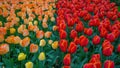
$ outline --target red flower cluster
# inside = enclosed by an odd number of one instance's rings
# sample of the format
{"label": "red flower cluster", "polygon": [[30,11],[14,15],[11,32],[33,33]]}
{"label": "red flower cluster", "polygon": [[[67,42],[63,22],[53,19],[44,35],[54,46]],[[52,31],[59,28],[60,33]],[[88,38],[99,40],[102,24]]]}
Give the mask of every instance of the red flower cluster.
{"label": "red flower cluster", "polygon": [[96,54],[92,55],[92,57],[89,62],[90,63],[86,63],[83,67],[84,68],[102,68],[102,65],[100,61],[100,54]]}
{"label": "red flower cluster", "polygon": [[[92,41],[93,45],[97,45],[100,44],[101,41],[102,43],[101,39],[105,39],[102,45],[102,51],[103,55],[108,56],[110,56],[112,53],[114,48],[111,42],[114,42],[120,35],[120,21],[116,20],[119,18],[120,18],[120,12],[118,12],[118,8],[115,5],[115,3],[111,3],[110,0],[59,0],[56,5],[57,9],[57,17],[56,19],[59,33],[60,37],[59,46],[61,51],[63,52],[67,52],[71,54],[75,53],[77,49],[77,45],[79,45],[84,48],[84,52],[88,52],[88,50],[87,46],[89,43],[90,42],[91,44],[91,41],[88,36],[93,36]],[[98,61],[98,58],[92,58],[89,63],[84,66],[84,68],[91,68],[92,66],[97,68],[101,68],[101,65],[100,58]],[[64,58],[64,67],[70,67],[70,61],[66,61],[66,59],[65,58],[70,58],[67,54]],[[95,32],[99,32],[95,34],[97,34],[98,35],[94,35],[94,33]],[[97,29],[99,30],[97,31],[95,31],[94,28]],[[73,40],[65,40],[69,38]],[[120,47],[119,46],[118,51],[120,51]],[[85,35],[80,35],[83,34]],[[69,47],[68,45],[69,43]],[[100,67],[98,67],[99,65]]]}

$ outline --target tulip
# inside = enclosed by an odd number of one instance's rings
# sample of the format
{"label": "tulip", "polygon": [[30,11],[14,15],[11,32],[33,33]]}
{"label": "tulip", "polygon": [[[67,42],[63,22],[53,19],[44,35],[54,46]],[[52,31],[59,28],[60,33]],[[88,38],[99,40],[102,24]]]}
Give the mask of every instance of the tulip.
{"label": "tulip", "polygon": [[98,45],[100,42],[100,37],[97,35],[93,37],[92,42],[94,45]]}
{"label": "tulip", "polygon": [[30,53],[36,53],[38,50],[38,45],[34,44],[30,44]]}
{"label": "tulip", "polygon": [[23,36],[28,36],[29,35],[29,31],[26,29],[24,29],[23,32]]}
{"label": "tulip", "polygon": [[13,34],[17,31],[16,30],[15,28],[10,28],[10,33]]}
{"label": "tulip", "polygon": [[67,35],[66,31],[61,29],[59,33],[60,35],[60,39],[64,39],[68,36]]}
{"label": "tulip", "polygon": [[64,66],[61,68],[72,68],[69,66]]}
{"label": "tulip", "polygon": [[23,53],[19,53],[18,57],[18,61],[20,61],[25,60],[26,56],[27,55]]}
{"label": "tulip", "polygon": [[29,63],[28,61],[25,65],[25,68],[33,68],[33,63],[29,61]]}
{"label": "tulip", "polygon": [[53,42],[53,40],[49,40],[48,43],[49,44],[51,45]]}
{"label": "tulip", "polygon": [[20,45],[23,47],[27,47],[30,43],[30,38],[29,37],[25,37],[24,39],[20,41]]}
{"label": "tulip", "polygon": [[63,39],[62,40],[61,39],[59,43],[60,49],[62,52],[66,52],[68,45],[68,41]]}
{"label": "tulip", "polygon": [[41,30],[39,31],[37,31],[36,34],[36,38],[40,38],[39,39],[43,38],[44,34],[45,33]]}
{"label": "tulip", "polygon": [[46,39],[47,38],[50,38],[52,33],[53,32],[47,31],[45,34]]}
{"label": "tulip", "polygon": [[70,54],[66,54],[63,60],[63,64],[67,66],[69,66],[71,62],[71,55]]}
{"label": "tulip", "polygon": [[0,42],[3,42],[4,40],[4,35],[2,34],[0,34]]}
{"label": "tulip", "polygon": [[109,40],[111,42],[113,42],[115,39],[115,35],[112,33],[106,35],[108,36],[106,37],[108,41]]}
{"label": "tulip", "polygon": [[38,45],[42,46],[45,46],[46,44],[46,42],[43,38],[41,41],[40,39],[40,44]]}
{"label": "tulip", "polygon": [[84,27],[82,23],[83,22],[78,22],[78,24],[76,24],[76,28],[75,26],[76,31],[81,32],[83,31]]}
{"label": "tulip", "polygon": [[117,48],[117,52],[119,52],[120,54],[120,43]]}
{"label": "tulip", "polygon": [[94,67],[93,63],[87,63],[82,67],[85,68],[94,68]]}
{"label": "tulip", "polygon": [[36,19],[34,22],[34,25],[38,25],[38,21]]}
{"label": "tulip", "polygon": [[110,60],[106,60],[104,63],[104,68],[115,68],[115,66],[114,62]]}
{"label": "tulip", "polygon": [[74,38],[74,42],[77,46],[79,43],[79,38],[77,37]]}
{"label": "tulip", "polygon": [[85,28],[84,31],[84,33],[88,35],[89,36],[91,36],[93,33],[93,29],[91,28]]}
{"label": "tulip", "polygon": [[9,45],[7,44],[1,44],[0,47],[0,55],[3,55],[9,52]]}
{"label": "tulip", "polygon": [[84,47],[87,46],[89,41],[88,38],[83,35],[79,37],[79,42],[80,46]]}
{"label": "tulip", "polygon": [[71,42],[69,48],[68,47],[68,52],[71,53],[71,54],[76,52],[77,48],[76,44],[73,42]]}
{"label": "tulip", "polygon": [[70,35],[70,36],[73,40],[76,36],[77,38],[77,31],[73,30],[71,30]]}
{"label": "tulip", "polygon": [[2,27],[0,27],[0,34],[6,35],[7,32],[6,28]]}
{"label": "tulip", "polygon": [[114,48],[106,47],[102,49],[102,51],[103,55],[108,56],[112,55],[113,49]]}
{"label": "tulip", "polygon": [[59,31],[61,29],[65,30],[66,28],[66,23],[60,23],[59,27]]}
{"label": "tulip", "polygon": [[58,47],[58,41],[56,41],[52,43],[52,47],[53,49],[57,49]]}
{"label": "tulip", "polygon": [[84,47],[84,52],[88,52],[88,48],[86,47]]}
{"label": "tulip", "polygon": [[44,61],[46,59],[44,51],[43,53],[42,51],[39,55],[38,59],[41,61]]}

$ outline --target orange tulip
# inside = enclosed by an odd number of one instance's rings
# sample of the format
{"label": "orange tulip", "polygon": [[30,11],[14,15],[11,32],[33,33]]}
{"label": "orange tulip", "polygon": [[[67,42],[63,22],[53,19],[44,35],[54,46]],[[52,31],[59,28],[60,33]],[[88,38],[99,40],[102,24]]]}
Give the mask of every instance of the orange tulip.
{"label": "orange tulip", "polygon": [[30,38],[29,37],[25,37],[24,39],[20,41],[20,45],[23,47],[27,47],[30,43]]}
{"label": "orange tulip", "polygon": [[0,42],[3,42],[4,40],[4,35],[2,34],[0,34]]}
{"label": "orange tulip", "polygon": [[41,38],[39,39],[43,38],[44,34],[45,33],[41,30],[39,31],[37,31],[36,34],[36,38]]}
{"label": "orange tulip", "polygon": [[1,44],[0,47],[0,55],[3,55],[7,53],[8,51],[9,53],[9,45],[7,44]]}
{"label": "orange tulip", "polygon": [[34,44],[30,44],[30,52],[32,53],[36,53],[38,50],[38,45]]}

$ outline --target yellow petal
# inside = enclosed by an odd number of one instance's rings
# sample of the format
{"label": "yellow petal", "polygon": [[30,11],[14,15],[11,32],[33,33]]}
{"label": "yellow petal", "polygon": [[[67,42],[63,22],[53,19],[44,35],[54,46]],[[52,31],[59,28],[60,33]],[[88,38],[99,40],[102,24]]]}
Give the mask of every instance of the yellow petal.
{"label": "yellow petal", "polygon": [[25,65],[25,68],[33,68],[33,63],[29,61],[29,63],[28,61]]}
{"label": "yellow petal", "polygon": [[45,60],[46,59],[44,51],[43,53],[42,51],[39,55],[38,59],[41,61]]}

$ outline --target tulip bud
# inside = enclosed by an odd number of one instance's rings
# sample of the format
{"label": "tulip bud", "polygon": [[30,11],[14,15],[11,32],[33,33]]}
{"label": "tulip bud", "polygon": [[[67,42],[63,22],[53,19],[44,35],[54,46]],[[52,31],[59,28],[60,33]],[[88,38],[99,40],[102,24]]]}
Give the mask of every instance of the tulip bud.
{"label": "tulip bud", "polygon": [[76,24],[76,28],[75,26],[76,31],[81,32],[83,31],[84,27],[82,23],[83,22],[78,22],[80,23]]}
{"label": "tulip bud", "polygon": [[39,31],[37,31],[36,34],[36,38],[40,38],[39,39],[43,38],[44,34],[45,33],[41,30]]}
{"label": "tulip bud", "polygon": [[4,40],[4,35],[2,34],[0,34],[0,42],[3,42]]}
{"label": "tulip bud", "polygon": [[25,68],[33,68],[33,63],[29,61],[29,63],[28,61],[25,65]]}
{"label": "tulip bud", "polygon": [[96,35],[96,36],[93,37],[92,42],[95,46],[96,45],[100,43],[100,37]]}
{"label": "tulip bud", "polygon": [[0,55],[3,55],[9,52],[9,45],[7,44],[1,44],[0,47]]}
{"label": "tulip bud", "polygon": [[82,67],[85,68],[94,68],[94,64],[92,63],[87,63]]}
{"label": "tulip bud", "polygon": [[89,41],[88,38],[83,35],[81,37],[80,35],[79,42],[80,46],[85,47],[83,46],[87,46]]}
{"label": "tulip bud", "polygon": [[23,53],[19,53],[18,57],[18,61],[20,61],[25,60],[26,56],[27,55]]}
{"label": "tulip bud", "polygon": [[115,68],[115,66],[114,62],[110,60],[106,60],[104,63],[104,68]]}
{"label": "tulip bud", "polygon": [[60,49],[62,52],[66,52],[68,45],[68,41],[63,39],[62,41],[61,39],[59,43]]}
{"label": "tulip bud", "polygon": [[70,54],[66,54],[63,60],[64,65],[69,66],[71,62],[71,55]]}
{"label": "tulip bud", "polygon": [[10,33],[13,34],[17,31],[16,30],[15,28],[10,28]]}
{"label": "tulip bud", "polygon": [[40,46],[45,46],[46,45],[46,41],[43,39],[41,40],[40,41]]}
{"label": "tulip bud", "polygon": [[52,47],[53,49],[57,49],[58,47],[58,41],[56,41],[52,43]]}
{"label": "tulip bud", "polygon": [[71,30],[70,35],[70,37],[74,39],[76,36],[77,38],[77,31],[73,30]]}
{"label": "tulip bud", "polygon": [[39,55],[38,59],[41,61],[44,61],[46,59],[44,51],[43,53],[42,51]]}
{"label": "tulip bud", "polygon": [[120,54],[120,43],[117,48],[117,52],[119,52]]}
{"label": "tulip bud", "polygon": [[59,33],[60,35],[60,39],[64,39],[68,36],[67,35],[66,31],[61,29]]}
{"label": "tulip bud", "polygon": [[69,47],[68,50],[69,53],[75,53],[77,49],[77,47],[75,43],[73,42],[71,42]]}
{"label": "tulip bud", "polygon": [[38,50],[38,45],[32,44],[30,44],[30,52],[32,53],[36,53]]}

